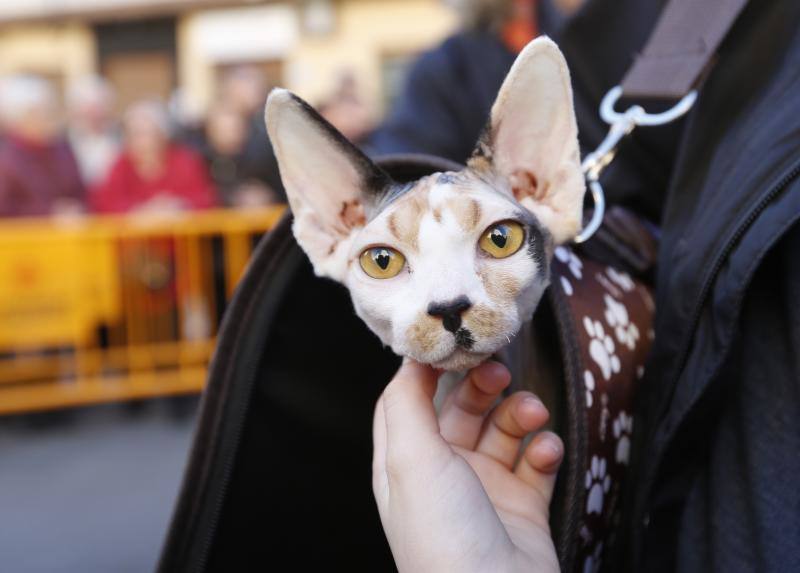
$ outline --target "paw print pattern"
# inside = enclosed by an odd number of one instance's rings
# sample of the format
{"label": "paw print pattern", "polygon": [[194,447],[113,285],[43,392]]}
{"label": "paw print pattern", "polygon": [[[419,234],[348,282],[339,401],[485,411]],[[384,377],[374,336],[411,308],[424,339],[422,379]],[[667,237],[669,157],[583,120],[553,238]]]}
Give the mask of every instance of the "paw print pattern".
{"label": "paw print pattern", "polygon": [[594,548],[592,552],[586,558],[584,562],[583,573],[596,573],[600,570],[602,555],[603,543],[599,542]]}
{"label": "paw print pattern", "polygon": [[554,256],[563,263],[566,264],[574,278],[580,280],[582,276],[583,263],[574,253],[565,247],[560,246],[555,249]]}
{"label": "paw print pattern", "polygon": [[635,289],[635,284],[631,277],[626,273],[622,271],[618,271],[611,267],[606,267],[606,274],[610,280],[625,292],[630,292]]}
{"label": "paw print pattern", "polygon": [[611,483],[611,479],[607,472],[607,464],[605,458],[600,458],[593,456],[591,461],[590,468],[586,473],[585,484],[588,493],[586,510],[587,514],[601,514],[603,509],[604,497],[609,491]]}
{"label": "paw print pattern", "polygon": [[639,328],[630,321],[626,307],[607,294],[605,294],[604,299],[606,307],[605,314],[606,323],[613,329],[619,343],[625,346],[633,352],[640,337]]}
{"label": "paw print pattern", "polygon": [[587,409],[591,408],[593,404],[593,392],[596,386],[594,377],[591,371],[585,369],[584,374],[584,380],[586,391],[586,401]]}
{"label": "paw print pattern", "polygon": [[569,280],[565,277],[561,275],[560,281],[562,288],[567,296],[572,296],[574,291],[573,287]]}
{"label": "paw print pattern", "polygon": [[615,346],[611,337],[606,334],[601,323],[585,316],[583,320],[584,327],[591,338],[589,349],[590,355],[600,368],[605,380],[610,380],[612,373],[620,373],[621,365],[619,358],[615,353]]}
{"label": "paw print pattern", "polygon": [[617,442],[616,453],[615,458],[618,463],[627,465],[629,461],[630,451],[630,437],[632,433],[633,425],[633,418],[624,411],[622,411],[614,421],[613,426],[613,432]]}

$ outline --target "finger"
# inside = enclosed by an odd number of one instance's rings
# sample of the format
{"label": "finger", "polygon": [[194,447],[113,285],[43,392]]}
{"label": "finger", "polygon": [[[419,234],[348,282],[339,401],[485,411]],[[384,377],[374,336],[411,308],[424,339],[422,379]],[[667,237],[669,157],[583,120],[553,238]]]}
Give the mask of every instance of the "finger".
{"label": "finger", "polygon": [[438,373],[429,366],[406,360],[384,391],[381,398],[386,431],[386,462],[388,473],[404,471],[414,465],[415,460],[421,452],[434,453],[434,449],[446,445],[441,437],[433,401],[438,377]]}
{"label": "finger", "polygon": [[374,412],[373,421],[373,449],[372,472],[372,480],[373,490],[379,510],[382,514],[388,495],[388,483],[385,466],[386,464],[386,426],[382,396],[377,402]]}
{"label": "finger", "polygon": [[486,415],[502,392],[510,383],[511,375],[507,368],[499,362],[486,362],[471,370],[467,375],[446,398],[439,416],[440,431],[445,440],[452,444],[468,449],[474,449],[479,437]]}
{"label": "finger", "polygon": [[557,473],[564,455],[564,448],[562,440],[554,433],[548,431],[540,433],[533,438],[526,448],[517,466],[515,473],[522,481],[536,489],[548,504],[552,495]]}
{"label": "finger", "polygon": [[476,451],[492,457],[510,469],[518,457],[521,441],[527,434],[542,427],[549,417],[549,413],[546,408],[536,396],[528,392],[517,392],[502,402],[491,414],[479,439]]}

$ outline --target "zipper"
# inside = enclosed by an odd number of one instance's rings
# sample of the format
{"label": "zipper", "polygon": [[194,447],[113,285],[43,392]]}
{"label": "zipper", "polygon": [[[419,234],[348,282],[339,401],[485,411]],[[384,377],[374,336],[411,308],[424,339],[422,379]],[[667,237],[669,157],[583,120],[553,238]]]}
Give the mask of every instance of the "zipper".
{"label": "zipper", "polygon": [[[200,556],[197,562],[197,571],[205,571],[213,537],[216,531],[233,469],[233,463],[240,444],[249,400],[245,400],[239,407],[236,413],[236,425],[233,446],[225,455],[223,479],[213,503],[213,510],[206,534],[200,547]],[[248,370],[249,375],[245,395],[249,397],[252,391],[256,374],[254,370]]]}
{"label": "zipper", "polygon": [[[234,461],[238,452],[244,428],[246,415],[251,399],[256,377],[259,360],[246,369],[247,377],[247,382],[244,388],[240,388],[242,399],[236,410],[234,419],[235,425],[233,429],[234,437],[227,450],[222,453],[225,459],[223,465],[223,476],[216,495],[213,500],[213,508],[205,534],[199,548],[199,556],[196,562],[195,571],[201,572],[206,570],[210,549],[220,518],[221,513],[232,476]],[[291,265],[291,260],[286,257],[287,242],[284,237],[282,248],[275,254],[273,261],[277,260],[283,265]],[[290,275],[294,274],[288,269],[284,272]],[[268,276],[273,274],[269,272],[263,273]],[[275,268],[273,264],[269,268]],[[281,286],[285,289],[286,285]]]}
{"label": "zipper", "polygon": [[[685,371],[694,338],[694,331],[699,322],[703,307],[720,270],[735,246],[744,235],[747,230],[768,206],[785,188],[791,182],[800,175],[800,161],[797,161],[769,190],[748,213],[744,220],[740,223],[715,260],[710,270],[706,275],[697,302],[694,307],[689,324],[690,326],[688,332],[692,334],[686,338],[686,342],[679,353],[678,372],[676,379],[680,380]],[[665,403],[657,419],[662,420],[671,405],[675,390],[674,385],[669,398]]]}

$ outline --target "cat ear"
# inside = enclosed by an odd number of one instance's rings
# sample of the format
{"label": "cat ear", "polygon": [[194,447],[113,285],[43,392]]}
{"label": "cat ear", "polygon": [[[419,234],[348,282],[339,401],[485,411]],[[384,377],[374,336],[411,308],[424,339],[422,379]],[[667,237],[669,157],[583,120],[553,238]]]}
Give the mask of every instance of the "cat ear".
{"label": "cat ear", "polygon": [[580,232],[585,184],[580,164],[579,148],[569,73],[565,60],[557,46],[549,38],[541,37],[530,42],[518,56],[503,84],[491,111],[489,126],[469,163],[474,169],[489,169],[506,180],[518,201],[532,212],[552,234],[556,243],[566,242]]}
{"label": "cat ear", "polygon": [[268,133],[277,158],[281,176],[294,217],[293,231],[298,242],[308,255],[317,274],[341,281],[345,275],[350,242],[357,231],[365,225],[369,211],[391,185],[390,177],[377,166],[303,100],[286,90],[276,89],[271,92],[266,105],[265,116]]}

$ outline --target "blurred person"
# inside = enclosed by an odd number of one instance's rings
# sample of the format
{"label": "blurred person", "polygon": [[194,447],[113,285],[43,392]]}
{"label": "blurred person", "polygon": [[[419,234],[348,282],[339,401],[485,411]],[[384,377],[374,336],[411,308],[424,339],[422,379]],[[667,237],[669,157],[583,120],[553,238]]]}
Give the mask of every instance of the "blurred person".
{"label": "blurred person", "polygon": [[352,72],[345,72],[339,79],[337,87],[331,97],[317,106],[319,113],[351,141],[359,145],[373,128],[373,115],[359,94],[356,79]]}
{"label": "blurred person", "polygon": [[233,68],[224,74],[220,88],[220,99],[232,107],[243,116],[249,119],[253,118],[256,114],[262,114],[268,88],[263,74],[255,66],[241,65]]}
{"label": "blurred person", "polygon": [[[142,100],[130,106],[123,118],[124,148],[106,179],[91,195],[93,208],[100,213],[131,213],[151,217],[213,207],[216,203],[215,192],[202,157],[187,147],[172,141],[172,130],[166,106],[156,100]],[[208,301],[201,294],[182,287],[176,274],[176,249],[173,238],[166,237],[124,240],[120,248],[121,267],[127,271],[124,278],[128,292],[138,292],[132,303],[133,312],[148,324],[148,342],[162,342],[176,339],[193,340],[208,339],[211,325]]]}
{"label": "blurred person", "polygon": [[255,179],[261,182],[270,193],[269,203],[285,203],[286,199],[273,149],[268,138],[263,118],[263,112],[268,89],[263,73],[255,67],[243,65],[233,68],[223,76],[219,89],[220,101],[238,112],[245,120],[247,127],[247,136],[243,156],[243,168]]}
{"label": "blurred person", "polygon": [[130,106],[123,119],[124,150],[116,160],[107,177],[91,196],[92,206],[96,211],[106,213],[119,213],[136,212],[159,213],[208,208],[216,205],[215,193],[202,158],[186,147],[172,142],[170,122],[165,106],[155,100],[144,100]]}
{"label": "blurred person", "polygon": [[256,207],[270,204],[274,198],[274,192],[256,176],[248,171],[248,164],[245,159],[248,134],[248,125],[246,119],[232,106],[220,103],[212,107],[207,117],[201,149],[206,161],[212,179],[217,188],[220,200],[225,206],[238,207]]}
{"label": "blurred person", "polygon": [[190,96],[185,88],[177,88],[172,92],[167,106],[169,115],[175,128],[175,139],[186,144],[201,153],[204,140],[204,113]]}
{"label": "blurred person", "polygon": [[412,152],[433,154],[463,163],[470,155],[487,121],[490,108],[499,89],[518,52],[532,39],[543,33],[556,38],[565,20],[563,11],[550,0],[451,0],[462,16],[462,30],[446,40],[439,46],[424,54],[412,66],[405,85],[396,105],[385,121],[365,142],[364,146],[369,154],[403,153]]}
{"label": "blurred person", "polygon": [[84,183],[90,190],[104,179],[120,151],[120,140],[114,116],[115,95],[111,86],[100,76],[87,76],[72,84],[67,93],[68,121],[67,136],[76,157]]}
{"label": "blurred person", "polygon": [[58,105],[55,90],[46,80],[35,76],[20,76],[6,78],[0,85],[0,121],[4,134],[0,147],[0,216],[9,217],[59,215],[71,215],[83,212],[85,193],[76,161],[67,143],[62,136]]}

